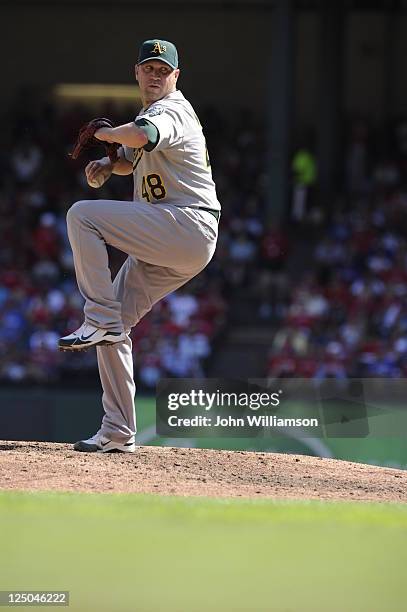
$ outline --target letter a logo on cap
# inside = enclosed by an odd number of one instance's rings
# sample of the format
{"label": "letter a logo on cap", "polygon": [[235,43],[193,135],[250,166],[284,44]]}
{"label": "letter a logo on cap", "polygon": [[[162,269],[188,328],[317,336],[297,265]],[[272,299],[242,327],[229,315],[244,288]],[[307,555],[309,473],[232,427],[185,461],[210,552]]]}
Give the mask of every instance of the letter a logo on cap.
{"label": "letter a logo on cap", "polygon": [[155,53],[161,54],[165,52],[166,52],[166,45],[161,45],[159,41],[156,41],[152,52]]}

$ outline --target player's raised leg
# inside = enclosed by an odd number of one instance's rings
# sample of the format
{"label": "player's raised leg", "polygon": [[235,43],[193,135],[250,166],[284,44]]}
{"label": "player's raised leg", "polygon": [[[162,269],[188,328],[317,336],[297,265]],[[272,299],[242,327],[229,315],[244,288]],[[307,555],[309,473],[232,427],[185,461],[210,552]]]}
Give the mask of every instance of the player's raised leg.
{"label": "player's raised leg", "polygon": [[114,246],[138,260],[151,264],[176,269],[181,276],[193,276],[203,269],[213,255],[217,236],[216,220],[210,215],[169,205],[162,206],[120,201],[98,200],[77,202],[69,211],[67,216],[68,232],[73,252],[76,275],[79,289],[85,300],[85,325],[59,341],[60,349],[73,350],[82,350],[94,345],[112,344],[124,341],[125,337],[122,318],[121,305],[114,292],[110,274],[106,244]]}

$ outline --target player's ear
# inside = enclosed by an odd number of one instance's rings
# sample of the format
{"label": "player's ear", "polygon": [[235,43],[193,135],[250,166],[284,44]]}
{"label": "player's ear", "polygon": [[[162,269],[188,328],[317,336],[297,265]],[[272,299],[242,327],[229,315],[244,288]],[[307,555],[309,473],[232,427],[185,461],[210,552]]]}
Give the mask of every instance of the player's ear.
{"label": "player's ear", "polygon": [[175,69],[174,73],[175,79],[176,80],[178,79],[180,72],[180,70],[179,69]]}
{"label": "player's ear", "polygon": [[138,76],[139,66],[136,64],[134,69],[135,75],[136,80],[138,81]]}

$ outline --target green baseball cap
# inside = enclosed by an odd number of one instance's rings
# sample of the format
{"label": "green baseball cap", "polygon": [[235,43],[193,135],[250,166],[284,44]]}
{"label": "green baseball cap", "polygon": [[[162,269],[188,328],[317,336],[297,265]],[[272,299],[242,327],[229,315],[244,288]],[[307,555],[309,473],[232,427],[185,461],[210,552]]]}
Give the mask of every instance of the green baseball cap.
{"label": "green baseball cap", "polygon": [[158,59],[166,63],[174,69],[178,68],[178,55],[177,50],[174,44],[168,41],[157,39],[151,39],[143,42],[140,48],[137,64],[140,64],[149,60]]}

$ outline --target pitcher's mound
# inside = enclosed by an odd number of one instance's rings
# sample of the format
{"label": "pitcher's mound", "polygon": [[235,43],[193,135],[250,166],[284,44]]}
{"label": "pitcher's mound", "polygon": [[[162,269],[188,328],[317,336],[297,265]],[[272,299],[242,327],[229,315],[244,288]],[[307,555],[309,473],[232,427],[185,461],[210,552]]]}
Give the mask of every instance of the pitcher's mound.
{"label": "pitcher's mound", "polygon": [[187,496],[194,495],[217,497],[251,497],[388,501],[407,503],[407,471],[378,467],[337,460],[295,455],[197,449],[150,447],[138,447],[135,454],[123,454],[81,453],[73,451],[70,445],[53,443],[0,441],[0,487],[4,489],[137,493],[152,493]]}

